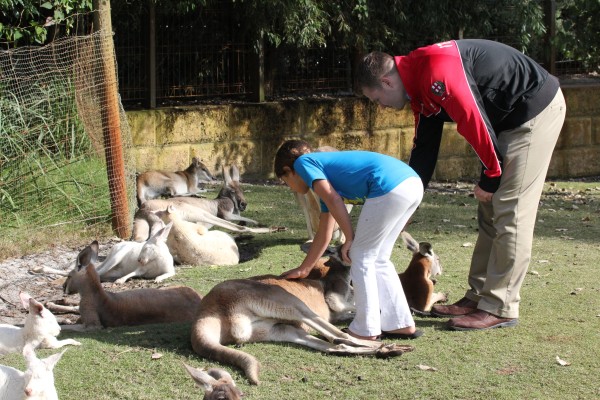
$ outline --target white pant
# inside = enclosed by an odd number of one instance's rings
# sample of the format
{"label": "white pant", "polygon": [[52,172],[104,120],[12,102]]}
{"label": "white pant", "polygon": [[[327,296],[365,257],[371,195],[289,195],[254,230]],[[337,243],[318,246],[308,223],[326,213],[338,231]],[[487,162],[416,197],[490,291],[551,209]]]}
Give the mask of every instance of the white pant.
{"label": "white pant", "polygon": [[362,208],[355,231],[355,237],[350,250],[350,257],[352,261],[351,271],[356,307],[356,315],[348,329],[361,336],[377,336],[383,331],[390,331],[415,325],[394,264],[389,260],[395,243],[403,228],[422,200],[423,194],[423,186],[420,178],[408,178],[386,195],[366,200]]}

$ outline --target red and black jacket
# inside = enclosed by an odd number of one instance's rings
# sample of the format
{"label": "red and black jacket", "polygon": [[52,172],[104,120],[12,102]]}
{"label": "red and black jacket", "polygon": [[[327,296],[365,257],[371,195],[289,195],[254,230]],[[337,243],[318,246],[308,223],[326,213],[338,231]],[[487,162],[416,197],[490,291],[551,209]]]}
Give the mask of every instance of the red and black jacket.
{"label": "red and black jacket", "polygon": [[483,166],[479,185],[484,191],[495,192],[499,185],[502,172],[502,160],[497,148],[497,137],[502,131],[515,128],[533,118],[548,106],[559,89],[559,81],[530,58],[511,47],[494,41],[474,39],[467,39],[440,43],[417,49],[405,56],[395,56],[396,67],[410,99],[415,118],[415,139],[409,162],[421,178],[425,186],[429,183],[437,161],[441,138],[443,123],[453,121],[457,124],[457,130],[474,149]]}

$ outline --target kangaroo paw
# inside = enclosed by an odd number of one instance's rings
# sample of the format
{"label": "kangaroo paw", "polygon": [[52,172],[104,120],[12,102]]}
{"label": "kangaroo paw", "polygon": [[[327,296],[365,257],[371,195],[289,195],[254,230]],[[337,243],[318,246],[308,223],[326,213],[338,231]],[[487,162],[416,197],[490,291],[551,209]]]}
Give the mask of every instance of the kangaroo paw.
{"label": "kangaroo paw", "polygon": [[384,359],[399,356],[406,352],[410,352],[414,350],[414,346],[406,345],[399,345],[392,343],[393,344],[383,345],[377,350],[376,354],[376,358],[380,358]]}

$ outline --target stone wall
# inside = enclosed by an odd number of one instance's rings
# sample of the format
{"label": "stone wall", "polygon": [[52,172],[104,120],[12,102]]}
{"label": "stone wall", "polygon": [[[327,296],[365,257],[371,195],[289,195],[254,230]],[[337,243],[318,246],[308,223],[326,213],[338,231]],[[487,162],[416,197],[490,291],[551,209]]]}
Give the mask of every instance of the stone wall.
{"label": "stone wall", "polygon": [[[414,125],[412,113],[406,108],[400,111],[378,107],[363,98],[341,98],[255,103],[179,107],[127,112],[133,146],[130,153],[137,171],[152,169],[181,170],[189,165],[193,156],[199,156],[217,175],[221,165],[236,163],[245,178],[273,178],[272,163],[275,152],[282,141],[291,138],[303,138],[315,146],[329,145],[342,149],[363,149],[389,154],[407,162],[412,144]],[[600,175],[600,85],[563,86],[567,104],[567,118],[554,153],[548,176],[558,178],[593,176]],[[456,132],[454,124],[446,124],[439,159],[433,179],[440,180],[469,179],[479,177],[479,164],[476,156],[465,140]]]}

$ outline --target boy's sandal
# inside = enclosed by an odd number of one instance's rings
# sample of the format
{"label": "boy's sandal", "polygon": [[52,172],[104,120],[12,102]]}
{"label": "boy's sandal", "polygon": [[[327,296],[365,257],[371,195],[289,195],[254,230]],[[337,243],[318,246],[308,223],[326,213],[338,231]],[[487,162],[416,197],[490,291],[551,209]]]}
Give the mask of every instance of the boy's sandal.
{"label": "boy's sandal", "polygon": [[421,330],[416,330],[414,333],[410,334],[397,333],[387,332],[382,332],[381,337],[381,339],[395,339],[410,340],[415,339],[424,335],[424,332]]}

